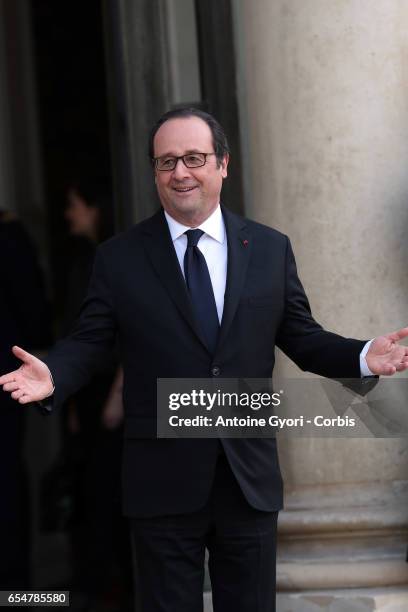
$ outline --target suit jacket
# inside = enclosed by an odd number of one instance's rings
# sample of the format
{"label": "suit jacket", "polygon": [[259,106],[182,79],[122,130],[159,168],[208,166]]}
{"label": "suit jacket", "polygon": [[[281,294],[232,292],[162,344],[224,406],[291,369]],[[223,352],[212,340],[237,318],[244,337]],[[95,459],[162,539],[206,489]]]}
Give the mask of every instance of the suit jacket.
{"label": "suit jacket", "polygon": [[[212,483],[219,447],[217,439],[156,439],[156,378],[204,378],[214,376],[228,377],[271,378],[277,345],[301,368],[328,377],[356,378],[360,376],[359,356],[365,342],[346,338],[326,331],[313,319],[307,298],[298,277],[290,242],[286,236],[270,228],[239,217],[223,207],[228,243],[228,266],[224,310],[216,354],[210,354],[196,325],[188,294],[165,218],[162,211],[98,247],[89,289],[78,320],[69,337],[57,344],[46,360],[55,381],[54,404],[59,404],[88,381],[92,373],[102,365],[113,349],[118,334],[124,377],[125,436],[123,466],[123,493],[125,514],[129,516],[149,516],[192,512],[205,505]],[[266,511],[279,510],[282,505],[282,482],[274,439],[223,439],[222,444],[233,471],[249,503],[255,508]]]}

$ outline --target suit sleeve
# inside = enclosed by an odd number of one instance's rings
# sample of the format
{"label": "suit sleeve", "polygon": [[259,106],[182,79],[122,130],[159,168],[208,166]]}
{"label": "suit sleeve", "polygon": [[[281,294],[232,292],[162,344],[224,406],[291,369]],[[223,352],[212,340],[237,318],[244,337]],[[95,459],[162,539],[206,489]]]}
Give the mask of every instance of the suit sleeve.
{"label": "suit sleeve", "polygon": [[285,301],[284,314],[277,336],[277,346],[303,370],[327,377],[334,378],[361,378],[359,356],[365,344],[365,341],[345,338],[339,335],[326,331],[313,318],[308,300],[298,275],[294,256],[289,239],[287,238],[285,272]]}
{"label": "suit sleeve", "polygon": [[93,375],[104,368],[111,360],[115,345],[117,330],[117,323],[111,290],[109,284],[102,250],[98,249],[96,253],[93,269],[86,297],[82,305],[77,319],[71,331],[67,337],[59,341],[44,360],[50,370],[54,381],[55,387],[52,403],[53,408],[62,404],[67,398],[89,382]]}

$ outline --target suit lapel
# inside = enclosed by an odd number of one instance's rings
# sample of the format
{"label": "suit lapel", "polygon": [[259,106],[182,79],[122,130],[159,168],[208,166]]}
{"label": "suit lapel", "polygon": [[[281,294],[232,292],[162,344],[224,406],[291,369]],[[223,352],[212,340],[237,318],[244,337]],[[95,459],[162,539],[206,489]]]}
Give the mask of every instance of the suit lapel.
{"label": "suit lapel", "polygon": [[148,257],[157,275],[181,314],[186,320],[203,345],[207,348],[204,338],[195,320],[191,302],[172,241],[170,233],[163,211],[161,209],[158,213],[146,221],[143,228],[142,235],[143,244]]}
{"label": "suit lapel", "polygon": [[218,351],[226,338],[236,311],[245,281],[252,248],[252,241],[245,220],[231,213],[222,206],[222,211],[226,229],[228,244],[228,253],[227,276],[223,315],[217,350]]}

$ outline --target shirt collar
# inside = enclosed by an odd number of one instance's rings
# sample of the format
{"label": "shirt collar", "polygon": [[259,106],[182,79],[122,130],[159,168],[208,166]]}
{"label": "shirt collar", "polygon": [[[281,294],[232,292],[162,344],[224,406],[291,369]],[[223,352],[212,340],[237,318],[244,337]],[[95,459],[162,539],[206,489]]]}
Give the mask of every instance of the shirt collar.
{"label": "shirt collar", "polygon": [[[225,237],[225,226],[220,205],[218,205],[211,215],[197,228],[202,230],[206,234],[220,243],[224,243]],[[165,211],[164,210],[165,217],[169,227],[170,232],[173,242],[175,241],[187,231],[191,228],[178,222]]]}

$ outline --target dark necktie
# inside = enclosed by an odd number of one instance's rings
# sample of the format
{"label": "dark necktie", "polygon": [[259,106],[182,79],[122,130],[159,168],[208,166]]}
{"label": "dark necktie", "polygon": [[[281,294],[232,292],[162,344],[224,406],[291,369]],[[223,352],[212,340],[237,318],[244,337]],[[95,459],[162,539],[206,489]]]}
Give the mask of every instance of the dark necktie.
{"label": "dark necktie", "polygon": [[204,232],[198,229],[185,231],[188,241],[186,252],[184,258],[184,269],[186,282],[193,306],[194,311],[198,322],[207,342],[208,347],[213,355],[215,352],[219,329],[219,322],[213,290],[206,260],[197,245]]}

